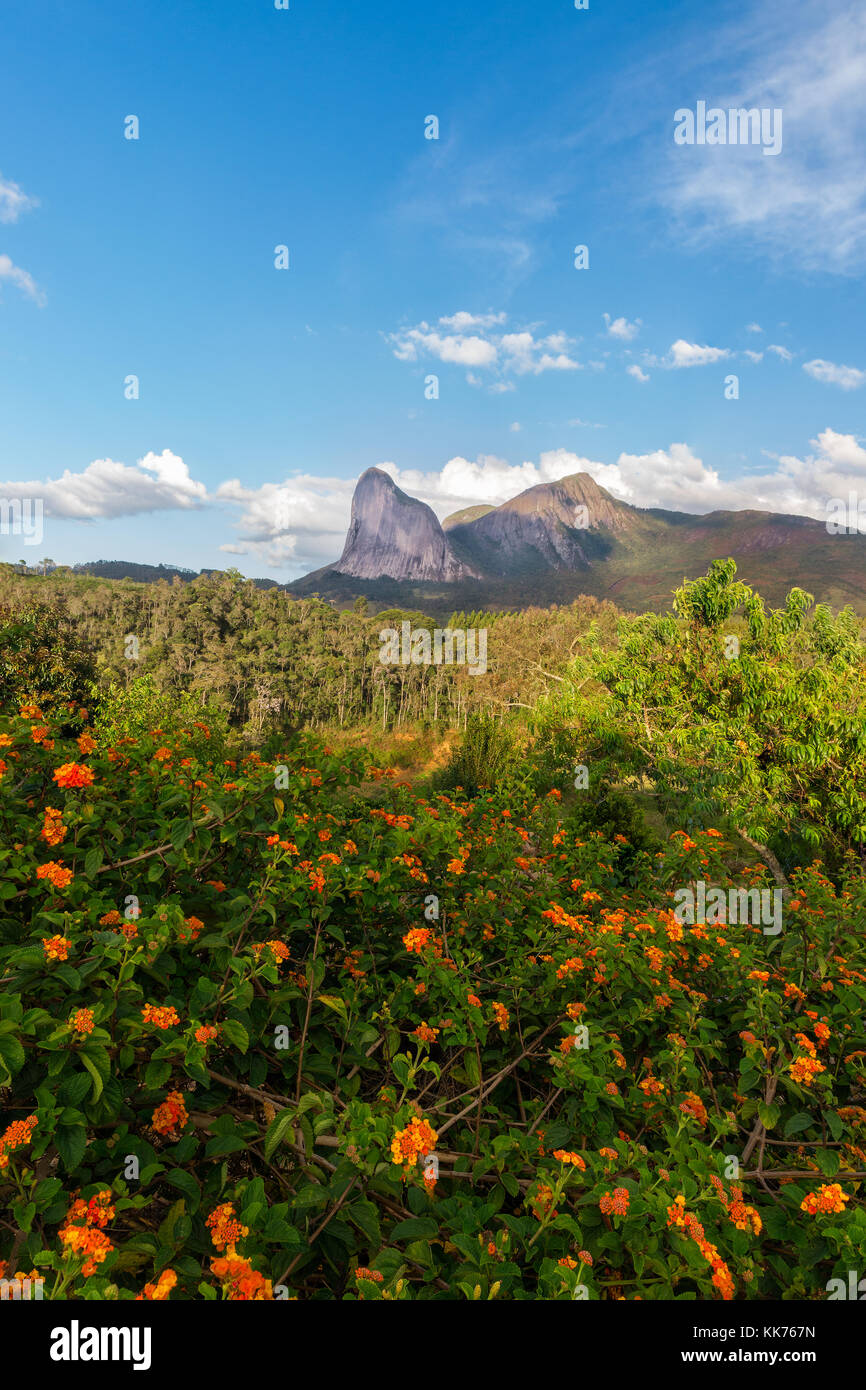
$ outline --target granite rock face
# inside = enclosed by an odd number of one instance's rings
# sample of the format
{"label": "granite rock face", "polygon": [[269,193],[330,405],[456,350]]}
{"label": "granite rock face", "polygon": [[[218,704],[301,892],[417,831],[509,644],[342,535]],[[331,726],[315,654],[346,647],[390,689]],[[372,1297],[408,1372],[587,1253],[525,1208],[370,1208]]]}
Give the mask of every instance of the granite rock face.
{"label": "granite rock face", "polygon": [[393,578],[398,580],[453,581],[478,577],[477,572],[455,554],[434,511],[424,503],[407,495],[381,469],[369,468],[359,478],[353,498],[350,524],[341,558],[334,567],[337,572],[361,579]]}
{"label": "granite rock face", "polygon": [[616,500],[587,474],[581,473],[528,489],[511,500],[472,519],[461,521],[458,515],[448,529],[449,540],[487,574],[503,576],[526,570],[586,570],[598,557],[598,539],[630,531],[635,527],[637,514],[631,506]]}

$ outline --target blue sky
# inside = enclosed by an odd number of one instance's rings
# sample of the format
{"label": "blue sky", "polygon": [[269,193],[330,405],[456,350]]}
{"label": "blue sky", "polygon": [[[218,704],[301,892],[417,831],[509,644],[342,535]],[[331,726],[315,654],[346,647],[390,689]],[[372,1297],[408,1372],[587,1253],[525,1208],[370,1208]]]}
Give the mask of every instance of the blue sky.
{"label": "blue sky", "polygon": [[[43,499],[43,552],[62,564],[104,557],[227,568],[285,581],[338,557],[356,476],[378,464],[442,515],[475,501],[501,502],[527,485],[584,469],[627,501],[697,511],[750,505],[823,516],[827,497],[866,490],[864,296],[866,249],[866,17],[860,4],[741,5],[590,2],[579,12],[570,0],[382,0],[376,5],[294,0],[285,12],[268,0],[150,0],[146,6],[6,0],[0,77],[0,496]],[[674,112],[700,102],[782,110],[784,142],[776,157],[755,146],[676,146]],[[0,535],[3,558],[38,557],[18,536]],[[589,269],[574,269],[575,245],[589,246]],[[124,139],[126,116],[139,117],[139,140]],[[274,268],[278,245],[289,246],[290,269]],[[139,399],[125,399],[124,380],[139,377]],[[725,398],[725,377],[737,375],[739,397]],[[428,116],[438,117],[439,139],[424,138]],[[438,376],[438,399],[424,398],[429,375]]]}

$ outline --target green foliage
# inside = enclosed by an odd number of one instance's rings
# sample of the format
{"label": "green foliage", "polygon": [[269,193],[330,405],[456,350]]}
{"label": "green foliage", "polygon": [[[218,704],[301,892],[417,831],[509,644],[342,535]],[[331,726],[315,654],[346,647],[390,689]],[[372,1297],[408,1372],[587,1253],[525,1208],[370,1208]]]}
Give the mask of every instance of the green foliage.
{"label": "green foliage", "polygon": [[87,705],[93,696],[96,671],[92,658],[83,648],[61,603],[49,606],[33,603],[14,611],[0,603],[0,706],[15,708],[31,697],[51,710],[63,705]]}
{"label": "green foliage", "polygon": [[125,686],[113,681],[100,693],[94,722],[96,734],[102,744],[107,746],[123,739],[136,740],[159,728],[168,739],[185,732],[195,744],[203,745],[205,741],[214,740],[213,748],[223,747],[227,736],[227,722],[222,711],[204,706],[202,699],[186,692],[176,695],[159,690],[152,674],[131,679]]}
{"label": "green foliage", "polygon": [[856,619],[849,609],[834,617],[822,606],[809,615],[810,597],[795,588],[782,609],[768,611],[758,595],[734,580],[736,565],[717,561],[707,576],[682,587],[675,596],[680,617],[648,615],[620,620],[616,651],[591,645],[574,661],[567,686],[546,703],[547,724],[568,727],[576,734],[582,760],[591,763],[601,781],[616,782],[635,775],[652,783],[662,811],[688,826],[729,825],[770,846],[785,863],[796,864],[821,851],[835,867],[849,850],[866,847],[866,648]]}
{"label": "green foliage", "polygon": [[[0,710],[0,1262],[44,1275],[46,1298],[301,1299],[816,1299],[862,1264],[866,1235],[863,1171],[866,880],[843,814],[861,815],[862,641],[850,614],[809,613],[805,595],[773,612],[747,591],[730,607],[734,576],[728,568],[682,599],[677,617],[622,619],[615,650],[584,622],[570,678],[535,719],[536,748],[518,723],[472,712],[444,791],[413,790],[363,752],[339,755],[306,734],[267,737],[257,752],[235,750],[194,704],[171,704],[147,678],[108,692],[94,737],[68,729],[63,700],[39,710],[20,685]],[[673,908],[698,880],[723,892],[771,888],[772,880],[706,819],[710,807],[769,834],[811,826],[835,848],[832,876],[816,861],[790,869],[779,933],[748,920],[681,920]],[[539,788],[562,755],[589,765],[590,787],[580,791]],[[664,836],[643,810],[653,797],[677,822]],[[230,609],[247,588],[232,576],[219,594]],[[427,1154],[439,1163],[435,1184],[423,1177]],[[729,752],[740,740],[746,753],[732,773]],[[735,623],[740,655],[724,655]]]}
{"label": "green foliage", "polygon": [[483,711],[469,716],[460,742],[453,751],[447,765],[434,781],[437,787],[450,790],[460,788],[470,796],[474,796],[481,790],[496,787],[507,790],[527,782],[528,773],[524,756],[525,738],[516,722]]}

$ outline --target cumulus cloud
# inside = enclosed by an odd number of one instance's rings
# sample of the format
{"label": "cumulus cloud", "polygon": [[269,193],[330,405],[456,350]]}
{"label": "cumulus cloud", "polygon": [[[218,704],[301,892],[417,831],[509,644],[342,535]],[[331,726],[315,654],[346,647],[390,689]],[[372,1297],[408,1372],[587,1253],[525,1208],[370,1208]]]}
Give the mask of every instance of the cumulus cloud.
{"label": "cumulus cloud", "polygon": [[755,322],[751,322],[746,327],[746,331],[752,333],[762,333],[763,331],[760,325]]}
{"label": "cumulus cloud", "polygon": [[[700,514],[718,510],[759,510],[825,519],[827,499],[847,495],[852,488],[866,488],[866,451],[853,436],[826,429],[811,444],[813,451],[802,456],[778,456],[775,471],[726,479],[700,459],[686,443],[678,443],[641,455],[622,453],[614,465],[579,459],[561,450],[554,455],[562,476],[574,471],[586,471],[615,496],[636,506],[654,507]],[[553,455],[542,455],[541,465],[549,471]]]}
{"label": "cumulus cloud", "polygon": [[38,200],[25,193],[16,182],[4,178],[0,173],[0,223],[15,223],[21,215],[34,207],[38,206]]}
{"label": "cumulus cloud", "polygon": [[109,459],[94,460],[81,472],[64,471],[60,478],[25,482],[0,482],[0,493],[42,500],[47,515],[55,517],[85,521],[99,518],[114,518],[162,510],[190,509],[202,506],[207,500],[206,485],[193,480],[184,461],[168,449],[159,454],[147,453],[134,467]]}
{"label": "cumulus cloud", "polygon": [[745,351],[745,356],[755,363],[762,361],[764,355],[762,351],[755,351],[747,349]]}
{"label": "cumulus cloud", "polygon": [[640,382],[646,382],[650,380],[649,374],[643,372],[641,368],[636,364],[631,364],[626,368],[626,372]]}
{"label": "cumulus cloud", "polygon": [[775,354],[784,361],[789,361],[793,360],[793,355],[786,347],[775,344],[770,344],[766,350]]}
{"label": "cumulus cloud", "polygon": [[677,368],[681,368],[709,364],[728,357],[731,355],[728,349],[705,346],[690,343],[680,338],[672,344],[669,353],[668,365]]}
{"label": "cumulus cloud", "polygon": [[803,364],[803,369],[816,380],[836,385],[845,390],[851,390],[862,386],[866,378],[866,372],[856,368],[832,363],[823,359],[815,359]]}
{"label": "cumulus cloud", "polygon": [[442,316],[435,326],[423,321],[416,326],[385,335],[395,357],[402,361],[415,362],[424,357],[431,357],[447,364],[454,364],[471,369],[466,379],[473,385],[481,385],[484,379],[478,376],[478,371],[490,371],[491,389],[497,392],[513,388],[502,379],[509,376],[538,375],[544,372],[577,370],[581,366],[571,355],[572,341],[563,331],[541,336],[529,327],[503,333],[507,317],[505,313],[475,315],[464,310],[451,315]]}
{"label": "cumulus cloud", "polygon": [[302,473],[278,483],[267,483],[255,488],[246,487],[237,479],[226,481],[218,487],[215,495],[218,502],[233,505],[241,510],[237,526],[239,540],[231,545],[230,553],[253,555],[274,568],[291,568],[294,573],[301,574],[334,560],[341,552],[348,524],[355,480],[323,477]]}
{"label": "cumulus cloud", "polygon": [[6,253],[0,255],[0,281],[7,281],[12,284],[41,307],[45,301],[45,296],[36,284],[29,272],[15,265]]}
{"label": "cumulus cloud", "polygon": [[608,313],[603,313],[608,335],[623,341],[630,341],[637,336],[642,321],[638,319],[630,323],[625,317],[619,317],[613,320]]}

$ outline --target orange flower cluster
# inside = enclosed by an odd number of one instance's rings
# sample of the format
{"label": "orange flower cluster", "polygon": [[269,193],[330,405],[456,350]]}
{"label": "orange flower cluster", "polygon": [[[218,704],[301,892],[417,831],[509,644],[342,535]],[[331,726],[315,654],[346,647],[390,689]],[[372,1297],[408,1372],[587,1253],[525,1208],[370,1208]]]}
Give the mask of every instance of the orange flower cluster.
{"label": "orange flower cluster", "polygon": [[219,1251],[226,1251],[229,1256],[234,1256],[237,1241],[249,1234],[249,1230],[237,1220],[235,1209],[231,1203],[223,1203],[216,1207],[207,1219],[206,1224],[210,1230],[213,1245]]}
{"label": "orange flower cluster", "polygon": [[730,1198],[726,1195],[723,1183],[716,1175],[711,1175],[710,1180],[715,1188],[720,1200],[726,1208],[730,1218],[738,1229],[751,1230],[754,1235],[759,1235],[762,1229],[762,1220],[755,1208],[744,1203],[742,1190],[739,1186],[732,1184]]}
{"label": "orange flower cluster", "polygon": [[391,1143],[392,1162],[412,1166],[416,1165],[419,1155],[423,1156],[434,1149],[438,1136],[427,1120],[413,1117],[406,1128],[395,1133]]}
{"label": "orange flower cluster", "polygon": [[540,1184],[530,1201],[530,1205],[534,1216],[540,1221],[549,1215],[554,1220],[558,1214],[557,1210],[552,1210],[553,1196],[553,1190],[546,1184]]}
{"label": "orange flower cluster", "polygon": [[429,951],[437,957],[441,956],[441,943],[431,928],[416,928],[410,930],[402,939],[407,952],[422,955]]}
{"label": "orange flower cluster", "polygon": [[815,1058],[807,1055],[797,1058],[789,1064],[788,1069],[792,1079],[807,1086],[811,1085],[816,1076],[825,1071],[825,1066]]}
{"label": "orange flower cluster", "polygon": [[88,1201],[76,1197],[72,1202],[63,1225],[58,1233],[66,1254],[82,1262],[81,1273],[86,1278],[96,1273],[98,1267],[114,1249],[112,1242],[104,1233],[104,1228],[115,1214],[111,1191],[106,1189],[101,1191]]}
{"label": "orange flower cluster", "polygon": [[700,1097],[695,1092],[687,1092],[685,1100],[678,1106],[681,1112],[694,1118],[703,1129],[706,1125],[708,1118],[705,1106]]}
{"label": "orange flower cluster", "polygon": [[250,947],[257,956],[265,949],[269,949],[275,963],[279,964],[290,959],[290,951],[287,945],[278,939],[263,943],[255,943]]}
{"label": "orange flower cluster", "polygon": [[623,1187],[614,1188],[613,1195],[608,1191],[603,1194],[599,1202],[600,1211],[605,1214],[627,1215],[630,1200],[628,1190]]}
{"label": "orange flower cluster", "polygon": [[143,1292],[136,1297],[136,1301],[166,1301],[171,1291],[177,1284],[177,1275],[172,1269],[166,1268],[160,1274],[156,1283],[146,1283]]}
{"label": "orange flower cluster", "polygon": [[573,957],[568,959],[565,963],[558,967],[556,973],[558,979],[563,979],[572,973],[577,973],[581,971],[585,968],[583,960],[578,957]]}
{"label": "orange flower cluster", "polygon": [[553,1157],[562,1163],[568,1165],[572,1165],[576,1167],[581,1171],[586,1171],[586,1164],[584,1159],[578,1154],[574,1152],[560,1149],[553,1151]]}
{"label": "orange flower cluster", "polygon": [[62,812],[49,806],[45,808],[43,826],[40,833],[49,845],[54,847],[62,843],[67,833],[67,827],[62,821]]}
{"label": "orange flower cluster", "polygon": [[16,1148],[31,1142],[33,1129],[38,1125],[38,1118],[35,1114],[22,1121],[13,1121],[0,1137],[0,1170],[5,1169],[9,1163],[9,1153]]}
{"label": "orange flower cluster", "polygon": [[83,756],[87,756],[93,753],[97,747],[97,743],[93,736],[87,732],[83,732],[76,741],[80,752]]}
{"label": "orange flower cluster", "polygon": [[41,939],[46,960],[56,960],[63,961],[67,959],[69,949],[72,944],[71,940],[61,935],[55,935],[54,937]]}
{"label": "orange flower cluster", "polygon": [[850,1200],[850,1196],[844,1193],[838,1183],[828,1185],[823,1183],[816,1192],[809,1192],[800,1204],[801,1209],[812,1215],[820,1213],[842,1213],[845,1209],[845,1204]]}
{"label": "orange flower cluster", "polygon": [[507,1029],[509,1025],[509,1013],[506,1007],[501,1003],[497,1002],[493,1002],[491,1006],[499,1030],[504,1033]]}
{"label": "orange flower cluster", "polygon": [[731,1301],[734,1293],[734,1282],[730,1270],[719,1254],[717,1247],[706,1240],[704,1229],[695,1216],[685,1209],[685,1197],[679,1194],[671,1206],[667,1208],[668,1224],[682,1230],[695,1242],[703,1257],[713,1267],[712,1282],[725,1301]]}
{"label": "orange flower cluster", "polygon": [[189,1118],[182,1092],[174,1091],[169,1093],[166,1100],[155,1108],[151,1122],[153,1129],[159,1134],[168,1135],[184,1127]]}
{"label": "orange flower cluster", "polygon": [[48,880],[59,891],[64,891],[72,880],[74,876],[73,871],[65,866],[59,861],[50,861],[39,866],[36,873],[37,880]]}
{"label": "orange flower cluster", "polygon": [[141,1010],[144,1023],[151,1023],[160,1030],[166,1030],[170,1027],[177,1025],[180,1021],[178,1013],[174,1006],[158,1006],[148,1004]]}
{"label": "orange flower cluster", "polygon": [[90,786],[96,778],[92,770],[81,764],[65,763],[53,773],[53,779],[59,787],[64,789],[81,788]]}
{"label": "orange flower cluster", "polygon": [[644,1095],[659,1095],[667,1088],[655,1077],[651,1075],[639,1082],[639,1088],[644,1091]]}
{"label": "orange flower cluster", "polygon": [[357,1267],[354,1272],[356,1279],[369,1280],[378,1283],[383,1282],[384,1278],[383,1274],[379,1271],[370,1269],[366,1267]]}
{"label": "orange flower cluster", "polygon": [[90,1034],[94,1028],[94,1018],[92,1009],[86,1008],[80,1008],[74,1012],[70,1020],[70,1024],[74,1031],[81,1034]]}
{"label": "orange flower cluster", "polygon": [[427,1024],[422,1022],[416,1029],[412,1030],[410,1035],[423,1042],[431,1043],[435,1041],[440,1030],[436,1028],[431,1027]]}
{"label": "orange flower cluster", "polygon": [[197,939],[204,927],[204,922],[195,916],[191,916],[184,919],[184,926],[185,930],[180,931],[178,938],[180,942],[185,943],[188,939],[197,940]]}
{"label": "orange flower cluster", "polygon": [[201,1025],[196,1029],[194,1034],[195,1040],[201,1044],[206,1045],[217,1038],[218,1034],[218,1027],[209,1025]]}
{"label": "orange flower cluster", "polygon": [[235,1254],[211,1260],[211,1271],[222,1283],[224,1297],[229,1301],[272,1301],[274,1296],[272,1282],[253,1269],[249,1261]]}

